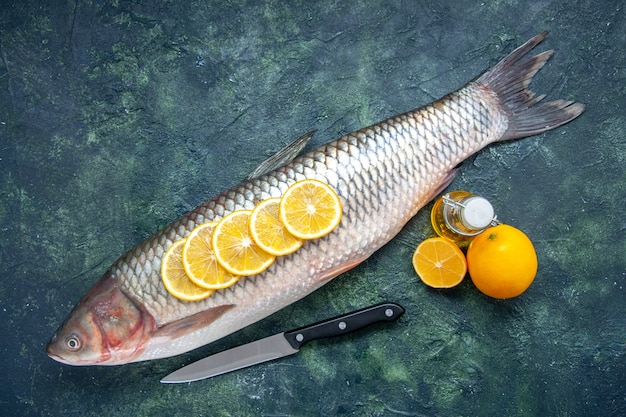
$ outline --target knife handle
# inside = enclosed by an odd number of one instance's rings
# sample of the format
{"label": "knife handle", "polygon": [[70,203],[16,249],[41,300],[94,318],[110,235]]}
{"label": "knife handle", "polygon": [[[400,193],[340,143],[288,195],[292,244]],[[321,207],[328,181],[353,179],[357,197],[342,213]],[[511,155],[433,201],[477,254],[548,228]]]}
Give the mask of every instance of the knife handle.
{"label": "knife handle", "polygon": [[294,349],[299,349],[303,344],[312,340],[337,336],[349,333],[365,327],[371,324],[383,321],[394,321],[406,311],[400,304],[389,302],[379,304],[375,305],[330,319],[289,331],[284,333],[285,338]]}

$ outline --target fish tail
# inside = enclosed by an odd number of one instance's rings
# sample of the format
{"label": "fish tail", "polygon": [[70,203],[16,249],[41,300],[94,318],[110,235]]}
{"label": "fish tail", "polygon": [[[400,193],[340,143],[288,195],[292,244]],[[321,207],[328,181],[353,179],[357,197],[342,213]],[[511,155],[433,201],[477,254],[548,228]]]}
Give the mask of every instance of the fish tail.
{"label": "fish tail", "polygon": [[527,88],[535,74],[542,68],[554,51],[549,50],[522,61],[519,61],[545,38],[548,32],[546,31],[532,38],[516,49],[490,69],[477,78],[474,82],[484,86],[495,93],[502,108],[508,117],[508,128],[500,140],[507,140],[520,138],[538,134],[550,130],[567,123],[580,115],[584,111],[585,105],[576,102],[564,100],[556,100],[538,104],[546,95],[537,96]]}

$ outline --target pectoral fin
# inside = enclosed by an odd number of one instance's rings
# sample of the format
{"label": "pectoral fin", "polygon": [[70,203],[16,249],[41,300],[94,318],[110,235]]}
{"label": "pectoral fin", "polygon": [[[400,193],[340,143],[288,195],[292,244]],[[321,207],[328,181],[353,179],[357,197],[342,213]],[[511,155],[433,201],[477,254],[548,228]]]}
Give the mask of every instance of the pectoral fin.
{"label": "pectoral fin", "polygon": [[167,324],[159,328],[154,336],[175,339],[205,327],[216,320],[233,307],[236,305],[232,304],[227,304],[225,305],[217,306],[196,314]]}
{"label": "pectoral fin", "polygon": [[290,162],[295,159],[308,143],[312,136],[314,135],[315,131],[312,131],[305,134],[286,146],[264,161],[254,170],[248,175],[246,179],[251,179],[256,178],[285,164]]}
{"label": "pectoral fin", "polygon": [[428,202],[434,199],[438,195],[444,191],[452,182],[456,177],[459,172],[459,168],[457,167],[448,172],[444,178],[440,182],[438,187],[433,189],[431,193],[427,195],[424,201]]}

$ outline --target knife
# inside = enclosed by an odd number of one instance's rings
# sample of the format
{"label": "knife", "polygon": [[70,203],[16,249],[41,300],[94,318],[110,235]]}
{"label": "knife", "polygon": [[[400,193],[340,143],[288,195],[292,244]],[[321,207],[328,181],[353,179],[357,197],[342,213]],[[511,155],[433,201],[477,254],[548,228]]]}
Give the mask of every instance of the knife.
{"label": "knife", "polygon": [[355,311],[330,319],[281,333],[227,350],[202,359],[184,367],[168,375],[159,382],[164,383],[181,383],[192,382],[212,377],[296,353],[303,344],[313,340],[337,336],[352,332],[381,321],[394,321],[406,311],[398,303],[386,302]]}

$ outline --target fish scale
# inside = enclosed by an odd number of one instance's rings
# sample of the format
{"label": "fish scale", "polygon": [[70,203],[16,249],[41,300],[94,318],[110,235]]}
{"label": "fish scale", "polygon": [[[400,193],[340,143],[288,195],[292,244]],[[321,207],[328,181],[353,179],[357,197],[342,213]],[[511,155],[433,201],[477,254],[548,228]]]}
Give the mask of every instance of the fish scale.
{"label": "fish scale", "polygon": [[[47,349],[50,356],[59,361],[75,365],[116,364],[167,357],[185,352],[216,340],[259,320],[306,296],[339,274],[357,265],[394,237],[409,220],[453,179],[458,164],[490,143],[500,140],[520,138],[555,128],[577,117],[584,110],[581,104],[558,100],[540,104],[526,88],[531,79],[551,54],[545,52],[521,62],[516,62],[545,37],[545,33],[531,39],[473,82],[429,105],[388,119],[344,136],[259,177],[246,180],[206,202],[137,246],[119,259],[81,301],[54,336]],[[278,258],[271,267],[259,275],[241,278],[233,287],[217,291],[207,299],[196,302],[184,302],[170,295],[161,283],[160,264],[164,253],[173,242],[185,238],[198,224],[217,220],[236,210],[253,209],[258,202],[271,197],[280,197],[292,183],[309,178],[318,179],[330,185],[338,194],[342,204],[343,215],[339,226],[327,236],[307,242],[293,254]],[[76,350],[75,341],[82,347]]]}

